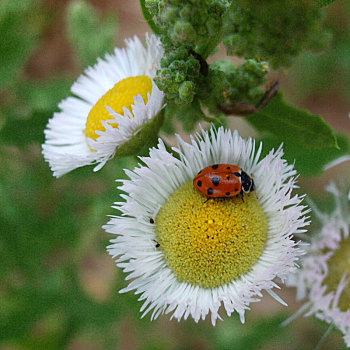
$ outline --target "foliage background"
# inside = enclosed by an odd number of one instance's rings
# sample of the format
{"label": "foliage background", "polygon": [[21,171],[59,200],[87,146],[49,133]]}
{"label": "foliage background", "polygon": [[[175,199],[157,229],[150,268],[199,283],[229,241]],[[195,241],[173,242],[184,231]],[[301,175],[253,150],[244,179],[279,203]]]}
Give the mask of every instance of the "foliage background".
{"label": "foliage background", "polygon": [[[148,29],[136,0],[123,1],[111,0],[80,2],[52,0],[1,0],[0,5],[0,282],[0,349],[7,349],[230,349],[313,349],[328,326],[314,319],[299,319],[287,327],[281,329],[278,325],[302,304],[295,304],[294,290],[284,288],[279,294],[291,306],[286,309],[267,295],[248,312],[245,326],[241,325],[237,317],[225,318],[215,328],[207,321],[196,324],[191,320],[179,323],[164,315],[152,322],[147,318],[140,320],[139,309],[141,305],[134,294],[119,295],[117,291],[126,285],[124,277],[104,250],[110,238],[100,227],[107,221],[106,214],[115,214],[110,205],[119,198],[114,180],[124,176],[122,169],[133,167],[137,160],[130,158],[110,162],[98,173],[93,173],[91,167],[79,169],[57,180],[52,175],[41,155],[44,128],[60,100],[68,95],[70,86],[83,69],[117,45],[123,45],[124,38],[137,34],[142,37]],[[339,0],[327,7],[327,22],[334,35],[331,47],[323,54],[306,53],[296,59],[291,70],[273,73],[281,82],[283,92],[289,102],[320,115],[337,131],[350,136],[350,122],[347,117],[350,110],[350,5],[346,0]],[[331,179],[339,179],[350,185],[350,166],[349,161],[317,177],[301,177],[301,191],[310,194],[325,208],[330,204],[322,188]],[[238,129],[243,136],[256,135],[255,131],[241,118],[230,118],[229,127]],[[339,333],[333,331],[321,348],[343,349],[344,345]],[[317,166],[317,159],[305,150],[299,150],[301,167]],[[219,50],[215,58],[224,56],[224,50]],[[166,136],[171,144],[173,137]]]}

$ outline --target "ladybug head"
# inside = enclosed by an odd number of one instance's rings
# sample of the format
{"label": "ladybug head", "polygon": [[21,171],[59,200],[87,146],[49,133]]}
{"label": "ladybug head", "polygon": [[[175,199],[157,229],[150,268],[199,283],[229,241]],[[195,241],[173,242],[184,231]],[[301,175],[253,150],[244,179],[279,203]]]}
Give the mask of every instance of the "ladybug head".
{"label": "ladybug head", "polygon": [[253,179],[245,172],[243,171],[241,171],[241,180],[242,190],[245,192],[250,192],[255,190],[255,187]]}

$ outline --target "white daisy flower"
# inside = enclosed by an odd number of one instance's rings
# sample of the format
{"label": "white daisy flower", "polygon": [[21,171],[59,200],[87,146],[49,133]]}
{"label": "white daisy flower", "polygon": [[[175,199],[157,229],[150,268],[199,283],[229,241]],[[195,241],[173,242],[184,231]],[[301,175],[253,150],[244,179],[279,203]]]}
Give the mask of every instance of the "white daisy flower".
{"label": "white daisy flower", "polygon": [[[262,145],[256,150],[254,140],[241,138],[236,131],[232,132],[221,127],[216,131],[213,127],[209,132],[203,131],[195,137],[189,145],[178,136],[179,148],[172,148],[179,159],[167,151],[161,139],[157,148],[150,149],[150,156],[140,158],[144,164],[131,171],[125,170],[130,180],[123,180],[119,189],[127,193],[121,196],[125,200],[114,205],[123,215],[114,217],[103,227],[107,232],[118,235],[107,249],[116,261],[118,266],[129,274],[126,279],[132,282],[120,292],[136,291],[144,302],[141,310],[144,315],[153,309],[152,320],[164,312],[179,320],[191,316],[196,322],[210,313],[213,326],[220,318],[219,309],[222,305],[228,315],[236,311],[243,323],[245,312],[251,303],[259,300],[264,289],[278,300],[284,302],[271,290],[278,286],[274,281],[277,276],[283,281],[296,268],[295,264],[302,252],[298,244],[292,238],[293,234],[304,232],[304,227],[309,223],[304,215],[307,211],[306,207],[301,205],[302,198],[291,193],[296,186],[295,170],[282,159],[283,152],[281,147],[276,151],[272,151],[260,161]],[[194,188],[193,179],[200,170],[213,164],[236,165],[253,177],[256,191],[247,193],[243,196],[207,199]]]}
{"label": "white daisy flower", "polygon": [[[297,288],[297,299],[300,300],[306,298],[308,301],[295,316],[303,313],[307,316],[314,315],[318,318],[324,320],[338,328],[343,334],[346,345],[350,348],[350,291],[349,287],[350,271],[350,241],[349,237],[350,217],[350,194],[342,193],[333,182],[326,189],[332,194],[335,200],[335,208],[331,214],[322,213],[313,203],[312,210],[321,222],[321,229],[311,236],[311,242],[307,249],[307,253],[301,260],[301,267],[296,274],[290,276],[286,283]],[[292,319],[296,318],[292,315]]]}
{"label": "white daisy flower", "polygon": [[54,176],[59,177],[76,168],[90,164],[98,163],[94,171],[99,170],[113,155],[122,156],[136,153],[151,137],[156,138],[162,121],[161,112],[164,94],[157,87],[153,81],[160,64],[160,60],[163,54],[163,49],[158,38],[153,35],[146,35],[146,48],[136,36],[132,39],[126,40],[126,49],[115,48],[113,55],[106,55],[105,59],[99,59],[97,64],[86,69],[73,85],[71,91],[77,97],[68,97],[59,104],[60,112],[54,114],[50,120],[45,131],[46,140],[43,146],[43,155],[53,171]]}

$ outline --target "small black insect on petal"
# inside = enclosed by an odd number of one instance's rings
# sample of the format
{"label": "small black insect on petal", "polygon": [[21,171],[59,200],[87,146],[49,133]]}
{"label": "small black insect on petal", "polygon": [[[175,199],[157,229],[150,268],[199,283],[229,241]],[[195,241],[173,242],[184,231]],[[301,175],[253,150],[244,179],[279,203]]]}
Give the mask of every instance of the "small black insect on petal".
{"label": "small black insect on petal", "polygon": [[197,186],[200,187],[202,186],[202,181],[200,180],[198,181],[197,182]]}
{"label": "small black insect on petal", "polygon": [[212,164],[212,169],[217,169],[219,165],[218,164],[214,164],[213,166]]}
{"label": "small black insect on petal", "polygon": [[207,194],[210,195],[214,194],[213,193],[213,189],[212,188],[208,188],[207,190]]}
{"label": "small black insect on petal", "polygon": [[219,178],[217,177],[213,177],[211,178],[211,182],[212,182],[214,186],[218,186],[219,184]]}
{"label": "small black insect on petal", "polygon": [[149,218],[151,219],[149,220],[151,224],[154,224],[154,219],[153,218]]}

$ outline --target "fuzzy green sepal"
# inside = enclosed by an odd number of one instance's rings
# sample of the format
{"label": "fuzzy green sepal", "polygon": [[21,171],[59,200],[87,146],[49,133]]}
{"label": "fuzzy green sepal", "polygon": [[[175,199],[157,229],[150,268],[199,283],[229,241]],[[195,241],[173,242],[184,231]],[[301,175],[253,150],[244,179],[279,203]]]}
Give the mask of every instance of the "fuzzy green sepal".
{"label": "fuzzy green sepal", "polygon": [[148,146],[153,145],[156,140],[157,140],[159,131],[163,123],[164,119],[164,108],[152,119],[135,130],[133,137],[128,141],[121,145],[117,150],[114,157],[122,158],[121,157],[137,155],[139,154],[141,149]]}

